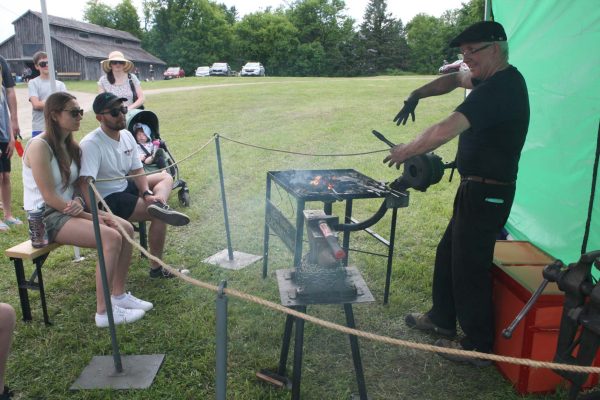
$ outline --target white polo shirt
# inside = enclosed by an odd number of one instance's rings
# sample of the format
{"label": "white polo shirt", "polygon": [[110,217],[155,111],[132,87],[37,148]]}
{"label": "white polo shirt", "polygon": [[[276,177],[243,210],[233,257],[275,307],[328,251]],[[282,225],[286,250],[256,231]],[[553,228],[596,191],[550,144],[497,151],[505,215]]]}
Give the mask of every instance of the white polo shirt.
{"label": "white polo shirt", "polygon": [[[82,154],[82,162],[80,176],[88,176],[97,180],[104,179],[122,177],[126,176],[133,170],[138,169],[143,167],[138,154],[137,148],[137,144],[132,135],[128,130],[121,130],[119,140],[111,139],[100,127],[85,136],[80,143]],[[96,182],[95,184],[103,198],[111,194],[124,191],[127,186],[127,179],[119,179],[105,182]]]}

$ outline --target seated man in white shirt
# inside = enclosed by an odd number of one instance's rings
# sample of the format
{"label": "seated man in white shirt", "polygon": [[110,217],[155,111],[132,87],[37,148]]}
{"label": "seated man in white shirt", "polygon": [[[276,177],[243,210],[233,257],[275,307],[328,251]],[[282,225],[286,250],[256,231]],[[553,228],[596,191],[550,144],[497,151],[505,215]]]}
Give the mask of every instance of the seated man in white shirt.
{"label": "seated man in white shirt", "polygon": [[[107,92],[97,95],[92,106],[97,119],[100,123],[100,127],[86,135],[80,143],[82,154],[82,163],[80,175],[81,189],[88,205],[90,204],[87,180],[88,176],[96,180],[116,178],[144,173],[143,166],[138,155],[137,144],[130,132],[125,129],[127,108],[123,104],[124,98],[120,98],[111,93]],[[145,176],[140,176],[130,179],[120,179],[94,183],[98,190],[114,214],[132,222],[150,221],[149,236],[150,253],[158,258],[162,257],[166,233],[166,224],[181,226],[189,223],[189,217],[168,207],[166,203],[172,189],[173,179],[170,174],[164,172]],[[172,278],[171,274],[155,262],[151,262],[150,276],[154,278]]]}

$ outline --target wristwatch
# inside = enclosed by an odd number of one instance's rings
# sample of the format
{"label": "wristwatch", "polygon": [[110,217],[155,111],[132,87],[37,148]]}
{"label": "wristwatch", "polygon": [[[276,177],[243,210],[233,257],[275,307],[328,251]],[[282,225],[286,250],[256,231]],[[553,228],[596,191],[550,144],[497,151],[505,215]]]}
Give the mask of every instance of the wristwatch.
{"label": "wristwatch", "polygon": [[146,196],[151,195],[151,196],[155,194],[150,190],[147,190],[143,192],[142,197],[145,198]]}

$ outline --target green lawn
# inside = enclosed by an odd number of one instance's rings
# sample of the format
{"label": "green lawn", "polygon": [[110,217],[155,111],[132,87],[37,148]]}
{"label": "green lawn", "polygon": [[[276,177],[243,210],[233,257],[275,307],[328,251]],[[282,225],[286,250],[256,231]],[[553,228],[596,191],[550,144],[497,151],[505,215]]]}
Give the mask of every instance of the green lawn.
{"label": "green lawn", "polygon": [[[215,397],[215,294],[178,281],[150,281],[147,262],[135,253],[128,286],[135,295],[154,302],[155,309],[139,322],[117,328],[122,355],[165,353],[166,358],[152,387],[145,391],[68,391],[70,387],[94,355],[111,355],[109,332],[95,327],[93,320],[95,305],[93,270],[96,256],[93,250],[83,250],[86,260],[80,264],[72,263],[73,249],[66,247],[51,254],[44,269],[49,310],[54,326],[44,327],[38,296],[32,295],[34,322],[26,324],[19,321],[9,365],[7,383],[17,391],[19,399],[210,399]],[[461,91],[419,102],[417,121],[399,129],[391,122],[407,94],[433,77],[409,77],[339,78],[187,79],[142,83],[145,90],[194,85],[208,86],[194,90],[149,95],[146,104],[160,119],[162,133],[176,159],[182,159],[208,141],[215,133],[260,146],[298,152],[343,154],[386,149],[370,132],[376,128],[394,142],[408,141],[423,128],[447,115],[461,101]],[[433,344],[434,338],[408,329],[402,319],[407,312],[429,309],[431,275],[435,248],[449,218],[457,179],[449,184],[447,177],[425,193],[411,192],[410,207],[399,210],[390,304],[382,306],[386,259],[362,253],[351,253],[351,264],[359,268],[377,302],[353,307],[359,329],[399,338]],[[268,279],[261,279],[262,261],[238,272],[223,269],[200,262],[226,247],[214,144],[180,166],[180,175],[189,183],[192,205],[184,211],[193,219],[189,226],[170,229],[164,259],[171,265],[189,268],[193,277],[214,284],[226,278],[229,286],[279,303],[275,269],[290,268],[293,257],[278,238],[271,239]],[[433,354],[400,348],[360,339],[367,389],[371,399],[520,399],[495,368],[478,369],[452,364]],[[352,168],[379,180],[391,181],[400,173],[381,164],[384,153],[352,157],[308,157],[259,150],[222,140],[222,154],[234,250],[262,255],[263,245],[265,178],[269,170]],[[288,399],[290,394],[262,384],[253,376],[257,370],[277,366],[285,316],[251,303],[229,299],[228,399]],[[346,399],[357,390],[348,340],[343,334],[306,323],[302,389],[302,399]],[[1,300],[12,304],[21,314],[12,265],[6,257],[0,285]],[[344,318],[341,306],[311,306],[308,313],[343,324]],[[13,207],[21,219],[21,165],[13,158]],[[381,253],[385,249],[365,233],[353,234],[351,247]],[[4,249],[27,239],[25,225],[0,236]],[[380,201],[364,200],[354,202],[354,213],[360,220],[372,215]],[[286,192],[274,190],[272,198],[288,217],[295,215]],[[95,82],[69,82],[69,89],[95,92]],[[84,118],[79,138],[98,125],[90,112]],[[436,152],[447,161],[452,160],[456,147],[455,141]],[[387,237],[391,215],[387,215],[373,229]],[[342,203],[336,203],[333,213],[343,215]],[[564,398],[564,391],[546,399]],[[179,208],[175,195],[170,204]]]}

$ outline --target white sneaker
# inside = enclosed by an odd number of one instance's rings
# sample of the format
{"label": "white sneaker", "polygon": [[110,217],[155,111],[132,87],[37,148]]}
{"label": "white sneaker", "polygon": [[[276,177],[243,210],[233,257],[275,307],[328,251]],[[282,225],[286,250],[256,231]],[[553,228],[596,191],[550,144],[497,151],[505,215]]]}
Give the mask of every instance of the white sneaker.
{"label": "white sneaker", "polygon": [[[140,309],[127,309],[123,308],[113,305],[113,318],[115,325],[134,322],[140,319],[145,315],[145,311]],[[95,313],[95,320],[97,327],[108,327],[109,325],[108,317],[106,313],[102,314]]]}
{"label": "white sneaker", "polygon": [[151,310],[153,308],[153,304],[149,302],[139,299],[134,296],[128,291],[120,300],[111,295],[112,304],[125,309],[138,309],[142,310],[147,311]]}

